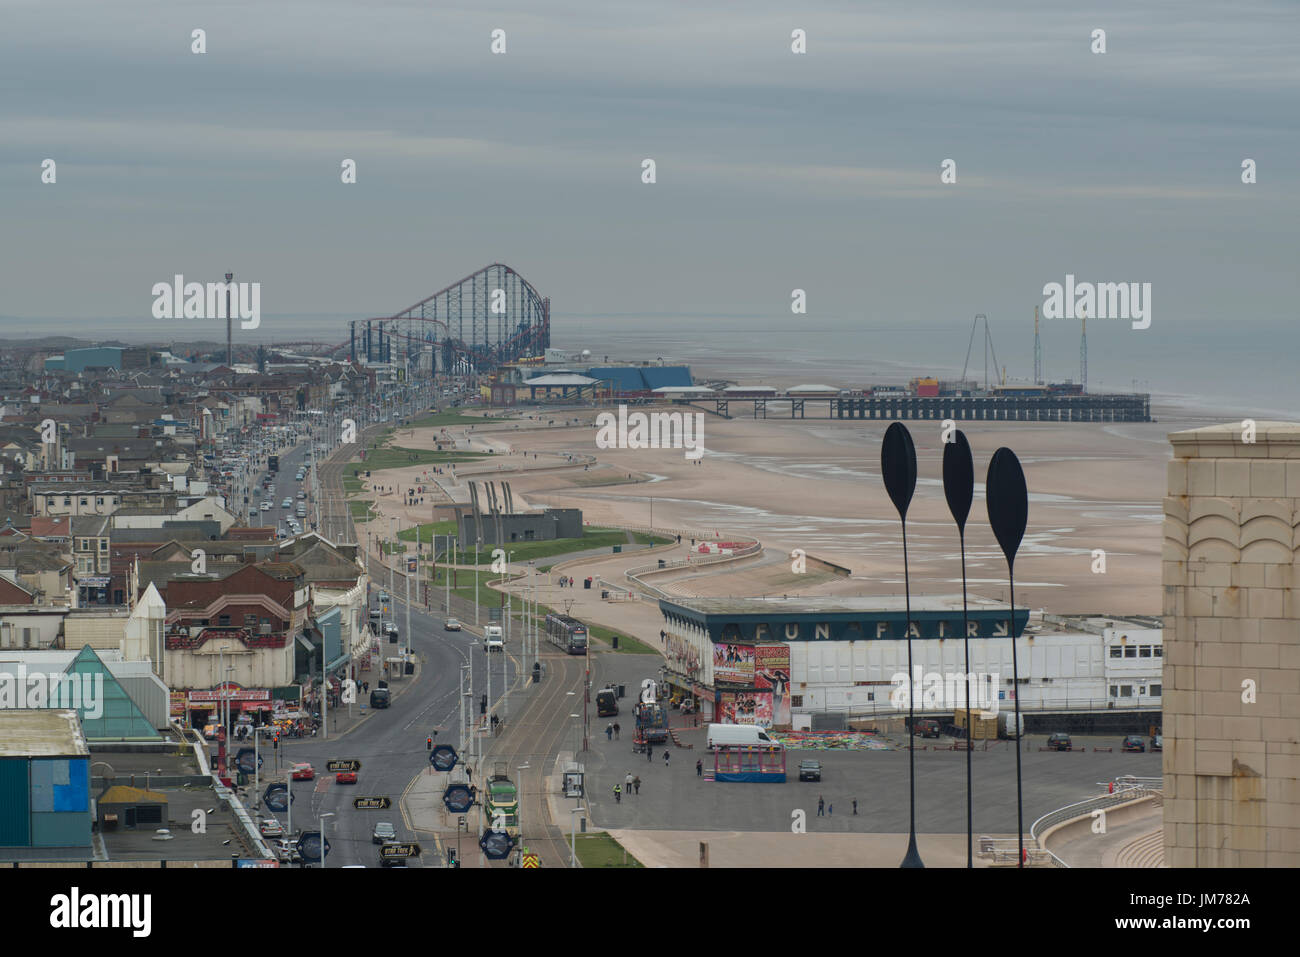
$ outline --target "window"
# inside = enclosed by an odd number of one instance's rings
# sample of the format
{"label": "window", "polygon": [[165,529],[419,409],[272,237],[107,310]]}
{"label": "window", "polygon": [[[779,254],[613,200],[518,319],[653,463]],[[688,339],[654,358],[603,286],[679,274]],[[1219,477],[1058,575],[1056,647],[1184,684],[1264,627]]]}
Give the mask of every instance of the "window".
{"label": "window", "polygon": [[1162,684],[1153,684],[1149,686],[1149,695],[1155,697],[1161,697],[1162,693]]}
{"label": "window", "polygon": [[1109,656],[1112,658],[1121,658],[1123,654],[1123,647],[1119,645],[1111,645]]}
{"label": "window", "polygon": [[231,623],[231,617],[228,615],[220,615],[218,621],[220,626],[229,626]]}
{"label": "window", "polygon": [[791,695],[791,706],[795,708],[802,707],[803,705],[802,695]]}
{"label": "window", "polygon": [[63,504],[66,506],[71,506],[72,500],[70,496],[65,496]]}
{"label": "window", "polygon": [[1133,696],[1133,685],[1120,685],[1119,691],[1120,691],[1119,697],[1129,697]]}
{"label": "window", "polygon": [[1109,693],[1110,697],[1118,697],[1118,685],[1109,685]]}
{"label": "window", "polygon": [[1125,646],[1125,651],[1124,658],[1133,658],[1137,657],[1137,646]]}
{"label": "window", "polygon": [[108,551],[109,543],[108,539],[99,539],[99,551],[105,553]]}
{"label": "window", "polygon": [[1151,646],[1144,645],[1139,647],[1139,657],[1144,658],[1151,658]]}
{"label": "window", "polygon": [[1162,657],[1162,646],[1158,645],[1153,647],[1153,657]]}
{"label": "window", "polygon": [[250,628],[256,627],[258,620],[257,616],[253,614],[246,614],[244,617],[244,626]]}

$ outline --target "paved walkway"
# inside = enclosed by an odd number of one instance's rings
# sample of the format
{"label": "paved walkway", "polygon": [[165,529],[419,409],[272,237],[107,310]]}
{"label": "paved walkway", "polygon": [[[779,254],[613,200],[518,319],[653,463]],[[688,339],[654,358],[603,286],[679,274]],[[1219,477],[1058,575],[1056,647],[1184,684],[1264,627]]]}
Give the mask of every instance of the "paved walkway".
{"label": "paved walkway", "polygon": [[[853,834],[638,830],[609,830],[610,834],[647,867],[695,868],[700,867],[700,842],[708,842],[708,866],[730,868],[789,868],[868,867],[898,868],[906,852],[908,834]],[[966,838],[964,834],[918,835],[918,849],[926,867],[966,867]],[[975,868],[987,867],[991,864],[977,855],[974,859]]]}

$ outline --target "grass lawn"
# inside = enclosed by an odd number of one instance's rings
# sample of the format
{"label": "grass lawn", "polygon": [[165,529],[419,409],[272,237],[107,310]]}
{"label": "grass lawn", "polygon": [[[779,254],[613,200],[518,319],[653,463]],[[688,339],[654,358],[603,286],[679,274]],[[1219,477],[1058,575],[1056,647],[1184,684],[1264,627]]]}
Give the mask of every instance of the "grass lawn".
{"label": "grass lawn", "polygon": [[472,416],[451,412],[441,412],[409,420],[405,425],[401,426],[402,429],[436,427],[451,425],[469,425],[488,422],[508,421],[501,418],[485,416]]}
{"label": "grass lawn", "polygon": [[373,505],[373,501],[360,499],[350,499],[348,503],[351,514],[352,520],[363,522],[368,520],[369,514],[369,508]]}
{"label": "grass lawn", "polygon": [[597,867],[640,868],[644,866],[606,832],[578,834],[574,841],[577,856],[582,866],[586,868]]}
{"label": "grass lawn", "polygon": [[461,463],[492,457],[489,453],[453,451],[442,451],[426,449],[409,449],[398,446],[383,446],[367,450],[365,461],[356,461],[349,463],[349,467],[375,471],[418,465]]}
{"label": "grass lawn", "polygon": [[361,493],[363,489],[361,480],[345,473],[342,480],[342,485],[345,495],[351,496]]}
{"label": "grass lawn", "polygon": [[440,522],[423,523],[415,527],[404,529],[398,532],[398,538],[403,541],[413,542],[417,541],[417,531],[419,543],[432,544],[434,534],[441,538],[457,533],[457,524],[455,520],[445,520]]}
{"label": "grass lawn", "polygon": [[[591,526],[584,529],[583,538],[556,539],[548,541],[514,542],[504,546],[511,556],[510,560],[513,566],[546,557],[552,557],[591,549],[610,548],[615,545],[628,545],[628,534],[622,530]],[[464,558],[457,558],[461,564],[489,564],[493,561],[492,552],[496,546],[484,545],[481,550],[470,549]],[[650,544],[650,535],[633,534],[633,539],[639,544]],[[671,540],[665,537],[656,537],[655,543],[666,543]]]}
{"label": "grass lawn", "polygon": [[[656,654],[654,649],[635,638],[599,625],[595,625],[588,623],[589,634],[594,638],[602,641],[611,646],[609,650],[615,650],[620,653],[645,654]],[[619,640],[617,649],[613,649],[611,639],[617,633]]]}

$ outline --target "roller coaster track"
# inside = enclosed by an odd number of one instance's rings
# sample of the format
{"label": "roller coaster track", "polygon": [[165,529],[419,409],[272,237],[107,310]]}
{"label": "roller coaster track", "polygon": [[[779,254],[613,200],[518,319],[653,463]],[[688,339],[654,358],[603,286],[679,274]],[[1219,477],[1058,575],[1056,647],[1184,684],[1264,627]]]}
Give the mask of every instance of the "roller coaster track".
{"label": "roller coaster track", "polygon": [[440,369],[450,369],[459,362],[479,372],[523,357],[541,354],[550,345],[550,301],[510,266],[502,263],[493,263],[451,284],[390,317],[350,321],[350,354],[353,359],[363,357],[368,362],[395,362],[416,359],[429,351]]}

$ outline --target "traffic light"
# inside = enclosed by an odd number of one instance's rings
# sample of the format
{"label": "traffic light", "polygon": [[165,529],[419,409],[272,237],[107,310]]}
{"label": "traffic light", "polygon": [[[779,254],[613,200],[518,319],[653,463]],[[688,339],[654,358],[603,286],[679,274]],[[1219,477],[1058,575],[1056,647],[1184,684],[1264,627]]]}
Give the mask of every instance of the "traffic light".
{"label": "traffic light", "polygon": [[482,693],[480,700],[480,714],[485,716],[487,709],[487,697],[486,693]]}
{"label": "traffic light", "polygon": [[427,750],[431,751],[433,744],[433,740],[431,736],[426,739]]}
{"label": "traffic light", "polygon": [[273,738],[273,749],[278,749],[280,741],[280,735],[277,730]]}

